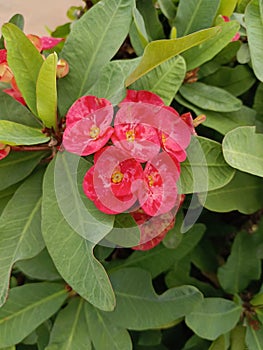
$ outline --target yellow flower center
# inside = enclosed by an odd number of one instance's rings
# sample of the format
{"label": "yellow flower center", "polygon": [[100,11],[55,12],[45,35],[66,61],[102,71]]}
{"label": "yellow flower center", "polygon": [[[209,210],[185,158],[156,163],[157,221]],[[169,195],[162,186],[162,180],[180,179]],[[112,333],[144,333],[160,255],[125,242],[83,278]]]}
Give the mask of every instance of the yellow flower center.
{"label": "yellow flower center", "polygon": [[93,125],[90,129],[90,130],[89,134],[92,139],[96,139],[98,136],[100,132],[100,128],[95,125]]}
{"label": "yellow flower center", "polygon": [[148,183],[151,188],[154,184],[154,179],[152,175],[148,175]]}
{"label": "yellow flower center", "polygon": [[120,183],[122,180],[124,176],[123,173],[119,172],[121,171],[115,170],[117,171],[114,171],[111,177],[111,181],[116,184],[116,183]]}
{"label": "yellow flower center", "polygon": [[128,142],[133,142],[135,139],[135,132],[134,130],[130,130],[126,132],[126,138]]}
{"label": "yellow flower center", "polygon": [[162,133],[162,143],[165,145],[167,139],[164,133]]}

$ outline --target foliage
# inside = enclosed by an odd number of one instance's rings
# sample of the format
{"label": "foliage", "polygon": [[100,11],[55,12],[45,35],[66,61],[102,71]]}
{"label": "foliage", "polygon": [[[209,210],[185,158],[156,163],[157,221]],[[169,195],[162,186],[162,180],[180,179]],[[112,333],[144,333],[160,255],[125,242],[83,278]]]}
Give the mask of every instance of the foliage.
{"label": "foliage", "polygon": [[[263,0],[136,0],[94,0],[68,10],[69,22],[60,26],[50,33],[50,38],[23,34],[24,18],[18,14],[2,27],[0,46],[0,298],[0,349],[75,350],[205,349],[246,350],[263,349],[263,287],[262,270],[263,248],[263,121],[262,117],[263,83]],[[143,199],[143,186],[132,204],[139,203],[136,211],[114,211],[114,205],[105,209],[92,192],[96,186],[89,181],[91,172],[107,173],[107,166],[100,167],[100,149],[107,143],[117,156],[121,154],[119,135],[125,115],[132,116],[161,129],[151,151],[160,157],[172,153],[174,173],[170,174],[166,167],[169,197],[157,201],[161,208],[167,198],[172,198],[173,207],[157,216]],[[119,190],[117,176],[111,189],[122,204],[135,194],[135,180],[148,179],[148,190],[156,194],[152,176],[149,152],[141,152],[139,160],[134,156],[141,173]],[[105,143],[90,153],[86,146],[76,151],[76,147],[85,139],[83,135]],[[166,142],[172,134],[178,143],[170,147]],[[97,119],[106,132],[98,137]],[[125,130],[128,141],[133,141],[134,135]],[[89,115],[95,124],[86,129]],[[69,132],[80,122],[76,134]],[[121,166],[115,176],[123,175]]]}

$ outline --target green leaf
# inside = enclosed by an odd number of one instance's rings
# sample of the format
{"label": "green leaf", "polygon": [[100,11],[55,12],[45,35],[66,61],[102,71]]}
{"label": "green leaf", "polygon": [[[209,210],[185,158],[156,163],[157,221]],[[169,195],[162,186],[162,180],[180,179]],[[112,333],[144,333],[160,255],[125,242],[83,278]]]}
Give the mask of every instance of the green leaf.
{"label": "green leaf", "polygon": [[153,279],[163,272],[167,271],[175,262],[180,260],[190,252],[198,243],[204,234],[205,228],[204,224],[195,224],[190,230],[183,234],[182,239],[180,243],[176,249],[168,249],[161,244],[154,248],[150,250],[142,252],[143,251],[135,251],[124,261],[121,260],[119,264],[115,266],[112,264],[109,265],[109,273],[115,272],[117,270],[121,270],[122,268],[135,267],[141,268],[146,270],[151,273]]}
{"label": "green leaf", "polygon": [[226,161],[229,165],[239,170],[259,176],[263,177],[263,134],[255,133],[255,127],[249,126],[243,126],[235,129],[226,134],[222,144],[223,149],[223,153]]}
{"label": "green leaf", "polygon": [[84,307],[84,300],[81,298],[76,298],[71,300],[67,306],[59,312],[54,323],[50,336],[50,340],[48,346],[44,349],[49,350],[91,350],[91,342],[88,331],[88,325],[85,318]]}
{"label": "green leaf", "polygon": [[179,89],[185,77],[186,72],[186,68],[185,63],[183,58],[179,56],[176,56],[164,62],[155,68],[147,74],[143,76],[130,86],[131,89],[140,90],[146,90],[155,93],[161,97],[166,105],[170,105],[175,95]]}
{"label": "green leaf", "polygon": [[5,207],[9,201],[13,196],[20,184],[19,182],[19,184],[15,184],[9,187],[2,191],[0,191],[0,217]]}
{"label": "green leaf", "polygon": [[43,134],[41,130],[6,120],[0,120],[0,142],[4,144],[15,145],[31,145],[45,143],[51,139],[44,134]]}
{"label": "green leaf", "polygon": [[15,266],[27,276],[31,279],[35,279],[48,281],[52,281],[61,279],[61,277],[58,272],[51,258],[46,249],[43,249],[39,254],[30,259],[22,260],[17,262]]}
{"label": "green leaf", "polygon": [[1,160],[0,165],[0,176],[1,180],[0,185],[0,191],[22,180],[30,174],[33,170],[39,163],[43,157],[49,154],[46,152],[33,152],[35,151],[30,152],[12,152],[5,158]]}
{"label": "green leaf", "polygon": [[228,258],[226,263],[218,269],[218,278],[220,283],[224,290],[228,292],[233,294],[238,293],[244,290],[252,280],[256,280],[260,278],[261,268],[260,260],[257,256],[257,245],[252,236],[245,232],[240,232],[236,237],[233,244],[230,256]]}
{"label": "green leaf", "polygon": [[84,177],[91,164],[75,154],[68,153],[67,151],[58,153],[55,159],[54,178],[54,185],[56,193],[55,198],[61,212],[71,227],[80,235],[84,238],[95,244],[99,242],[112,230],[114,221],[114,215],[107,215],[98,210],[93,203],[86,196],[83,191],[82,184]]}
{"label": "green leaf", "polygon": [[162,63],[190,48],[199,44],[203,42],[216,35],[220,29],[219,27],[216,27],[204,30],[199,32],[191,34],[185,37],[177,39],[167,39],[154,41],[148,44],[145,49],[143,56],[138,66],[131,74],[126,81],[126,86],[129,86],[141,77]]}
{"label": "green leaf", "polygon": [[162,25],[159,19],[157,10],[156,9],[153,2],[148,3],[150,2],[147,0],[141,0],[135,4],[143,17],[146,29],[148,35],[152,40],[156,40],[165,38],[165,37]]}
{"label": "green leaf", "polygon": [[172,0],[159,0],[158,3],[163,13],[169,20],[173,20],[175,18],[177,11],[177,9],[175,5]]}
{"label": "green leaf", "polygon": [[263,207],[263,182],[262,178],[258,177],[238,171],[237,170],[232,180],[225,186],[216,190],[211,191],[207,193],[205,202],[204,207],[210,210],[218,212],[228,212],[233,210],[237,210],[242,213],[247,214],[251,214]]}
{"label": "green leaf", "polygon": [[231,181],[234,175],[234,169],[228,166],[223,157],[221,144],[212,140],[202,137],[192,137],[191,142],[187,149],[187,159],[181,165],[181,175],[178,182],[178,186],[180,193],[190,193],[210,191],[224,186]]}
{"label": "green leaf", "polygon": [[228,350],[229,348],[229,337],[228,337],[225,335],[221,335],[220,337],[213,341],[213,342],[209,348],[209,350]]}
{"label": "green leaf", "polygon": [[19,28],[22,30],[24,29],[24,19],[22,15],[20,14],[16,14],[14,15],[13,15],[11,19],[10,18],[9,23],[13,23],[14,24]]}
{"label": "green leaf", "polygon": [[255,125],[256,111],[253,109],[243,105],[238,111],[232,112],[225,112],[225,113],[206,110],[202,108],[195,106],[181,97],[178,93],[175,98],[177,102],[190,109],[194,111],[196,115],[203,114],[206,116],[206,120],[202,124],[213,129],[219,132],[223,135],[232,130],[240,126]]}
{"label": "green leaf", "polygon": [[229,17],[232,15],[238,2],[238,0],[220,0],[220,5],[217,14]]}
{"label": "green leaf", "polygon": [[235,326],[239,319],[242,311],[242,307],[229,300],[221,298],[205,298],[202,303],[198,304],[195,308],[193,312],[187,315],[185,320],[188,327],[194,331],[197,335],[203,338],[210,340],[215,340],[221,335],[231,330]]}
{"label": "green leaf", "polygon": [[231,337],[231,350],[245,350],[246,346],[245,345],[245,339],[246,329],[244,326],[240,325],[236,326],[231,332],[230,339]]}
{"label": "green leaf", "polygon": [[52,127],[56,128],[57,120],[57,100],[56,77],[57,57],[56,52],[48,56],[42,65],[39,74],[36,84],[36,98],[37,110],[39,118],[43,121],[44,125],[50,128]]}
{"label": "green leaf", "polygon": [[199,67],[204,63],[210,60],[224,48],[228,44],[239,29],[239,24],[233,20],[229,22],[221,23],[220,26],[220,31],[216,33],[216,35],[205,42],[188,50],[182,54],[186,62],[187,67],[187,71],[191,70],[195,68]]}
{"label": "green leaf", "polygon": [[260,81],[263,81],[262,65],[263,57],[263,14],[260,10],[261,4],[259,0],[252,0],[246,8],[245,14],[245,18],[247,31],[248,43],[250,51],[253,69],[256,76]]}
{"label": "green leaf", "polygon": [[0,309],[0,329],[1,335],[0,342],[0,346],[3,347],[11,346],[21,341],[37,327],[56,312],[61,307],[67,296],[67,292],[62,284],[41,283],[27,284],[23,286],[12,288],[9,293],[9,297],[7,303]]}
{"label": "green leaf", "polygon": [[209,350],[209,345],[211,343],[206,340],[198,337],[197,336],[197,335],[193,335],[186,343],[183,349],[181,350]]}
{"label": "green leaf", "polygon": [[8,53],[8,62],[13,72],[18,86],[28,106],[33,113],[33,114],[37,115],[36,102],[36,84],[39,72],[41,67],[43,63],[43,58],[36,48],[20,29],[13,24],[9,23],[2,26],[2,32],[6,41],[6,46]]}
{"label": "green leaf", "polygon": [[112,105],[117,105],[126,95],[125,80],[127,77],[135,68],[138,64],[141,58],[135,58],[137,59],[117,60],[112,61],[108,64],[102,69],[100,77],[96,83],[88,90],[87,94],[94,95],[100,98],[105,98],[111,101]]}
{"label": "green leaf", "polygon": [[[201,108],[205,108],[205,109],[214,111],[223,112],[230,112],[239,110],[241,108],[242,104],[241,100],[238,99],[223,89],[219,88],[215,86],[211,86],[198,82],[188,84],[184,84],[180,89],[180,94],[187,100],[193,104]],[[221,102],[224,101],[224,103]]]}
{"label": "green leaf", "polygon": [[178,38],[186,35],[212,26],[220,1],[221,0],[210,1],[212,0],[190,0],[186,1],[180,1],[179,4],[176,17],[174,22],[177,32]]}
{"label": "green leaf", "polygon": [[222,67],[213,74],[203,79],[203,82],[209,85],[217,86],[218,87],[223,88],[227,91],[235,96],[239,96],[248,90],[252,87],[256,80],[251,70],[246,66],[242,65],[238,65],[233,68],[227,67]]}
{"label": "green leaf", "polygon": [[253,329],[249,324],[247,327],[245,340],[248,350],[263,350],[263,329],[261,326],[261,328],[257,330]]}
{"label": "green leaf", "polygon": [[12,97],[5,93],[1,91],[0,92],[0,101],[1,109],[0,120],[7,120],[25,125],[32,127],[38,128],[42,129],[42,125],[40,121],[29,111],[27,107],[24,106]]}
{"label": "green leaf", "polygon": [[143,270],[135,268],[122,269],[111,274],[111,280],[116,296],[117,301],[115,310],[110,313],[103,312],[103,314],[108,316],[110,322],[118,326],[136,330],[145,330],[151,328],[159,328],[169,324],[175,320],[189,313],[202,299],[202,294],[195,288],[190,286],[186,286],[170,289],[160,295],[156,294],[152,286],[150,274]]}
{"label": "green leaf", "polygon": [[95,258],[93,254],[94,244],[80,236],[68,223],[65,217],[61,212],[57,201],[55,184],[54,183],[54,173],[55,161],[50,163],[44,178],[42,214],[42,227],[44,239],[48,250],[58,270],[61,275],[77,293],[97,307],[104,310],[112,310],[115,305],[115,301],[113,291],[107,275],[103,267]]}
{"label": "green leaf", "polygon": [[16,261],[32,257],[37,254],[43,249],[44,245],[41,234],[41,229],[40,225],[41,215],[40,211],[41,207],[42,185],[43,172],[39,172],[26,180],[18,189],[8,203],[0,218],[0,230],[1,234],[0,239],[0,259],[2,262],[0,268],[0,305],[3,305],[7,297],[9,280],[12,267]]}
{"label": "green leaf", "polygon": [[122,327],[115,326],[111,321],[110,318],[105,317],[105,315],[99,310],[95,308],[86,302],[85,307],[85,311],[91,339],[95,349],[98,350],[112,349],[117,350],[130,350],[133,348],[130,336],[127,330]]}
{"label": "green leaf", "polygon": [[128,33],[130,25],[133,4],[133,0],[105,0],[98,3],[88,11],[74,24],[63,49],[61,55],[68,63],[70,68],[69,74],[58,82],[59,104],[59,109],[62,115],[64,115],[72,103],[78,98],[85,94],[99,78],[100,72],[103,66],[110,61],[110,60],[118,50]]}
{"label": "green leaf", "polygon": [[241,64],[245,64],[250,62],[251,58],[249,47],[247,43],[242,43],[242,44],[239,50],[238,50],[236,58],[239,63]]}

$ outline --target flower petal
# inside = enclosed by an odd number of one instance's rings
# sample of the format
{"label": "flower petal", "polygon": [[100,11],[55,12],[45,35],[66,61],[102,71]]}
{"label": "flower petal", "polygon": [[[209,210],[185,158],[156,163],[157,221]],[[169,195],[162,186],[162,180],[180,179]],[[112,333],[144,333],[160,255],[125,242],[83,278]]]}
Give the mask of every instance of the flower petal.
{"label": "flower petal", "polygon": [[137,220],[138,216],[136,212],[131,214],[139,226],[140,231],[141,235],[139,245],[132,247],[132,249],[137,250],[141,250],[143,251],[151,249],[158,245],[164,238],[169,230],[173,228],[175,221],[175,216],[170,212],[163,214],[159,216],[156,216],[142,223]]}
{"label": "flower petal", "polygon": [[65,39],[61,38],[57,38],[51,37],[43,36],[39,39],[41,39],[42,45],[42,50],[46,50],[51,49],[57,45],[62,41]]}
{"label": "flower petal", "polygon": [[149,91],[143,90],[138,90],[140,91],[134,90],[127,90],[127,94],[126,96],[119,105],[120,105],[121,107],[122,103],[131,102],[142,102],[151,104],[156,105],[163,106],[164,104],[163,100],[157,95]]}
{"label": "flower petal", "polygon": [[146,125],[138,123],[139,124],[117,124],[117,126],[115,121],[115,131],[112,137],[112,141],[116,147],[124,150],[130,154],[130,156],[136,159],[140,162],[145,162],[150,159],[154,156],[158,154],[160,149],[160,144],[157,131],[153,127]]}
{"label": "flower petal", "polygon": [[[109,140],[114,130],[111,126],[106,127],[100,128],[99,124],[98,127],[93,121],[86,119],[82,119],[70,127],[66,128],[63,135],[63,145],[68,152],[71,152],[79,155],[86,156],[94,153],[101,149]],[[92,137],[94,126],[98,130],[98,134],[96,137]]]}
{"label": "flower petal", "polygon": [[[99,98],[95,96],[83,96],[76,101],[70,108],[67,113],[66,118],[66,125],[69,126],[84,118],[90,119],[99,118],[102,122],[103,120],[106,125],[110,125],[113,115],[113,107],[109,101],[103,98]],[[99,110],[99,115],[98,113]]]}
{"label": "flower petal", "polygon": [[145,185],[144,190],[139,192],[139,201],[143,210],[150,216],[154,216],[166,213],[172,209],[176,205],[177,201],[177,187],[176,182],[179,176],[179,172],[177,167],[173,160],[166,152],[162,152],[146,164],[144,171],[145,177]]}

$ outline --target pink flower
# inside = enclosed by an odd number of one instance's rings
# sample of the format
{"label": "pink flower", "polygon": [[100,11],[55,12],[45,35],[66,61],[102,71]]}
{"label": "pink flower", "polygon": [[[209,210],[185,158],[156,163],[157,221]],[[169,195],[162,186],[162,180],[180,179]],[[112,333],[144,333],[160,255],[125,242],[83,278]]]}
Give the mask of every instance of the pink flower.
{"label": "pink flower", "polygon": [[155,105],[163,106],[164,104],[163,100],[157,95],[149,91],[143,90],[127,90],[127,94],[126,96],[119,105],[120,105],[121,107],[122,103],[131,102],[136,102],[136,103],[140,102],[147,103]]}
{"label": "pink flower", "polygon": [[89,199],[93,201],[96,207],[103,212],[109,214],[115,214],[123,212],[130,208],[137,201],[137,192],[140,190],[144,176],[142,167],[135,159],[129,158],[129,156],[119,151],[116,152],[116,147],[110,146],[99,151],[99,157],[96,153],[94,158],[95,164],[89,169],[84,178],[83,187],[84,192]]}
{"label": "pink flower", "polygon": [[0,143],[0,160],[1,160],[6,157],[7,157],[7,156],[9,153],[11,149],[10,146]]}
{"label": "pink flower", "polygon": [[[239,40],[240,36],[239,32],[238,34],[237,32],[235,35],[231,40],[232,42],[237,41]],[[224,21],[225,22],[230,22],[230,18],[227,16],[222,16],[222,18]]]}
{"label": "pink flower", "polygon": [[7,50],[5,49],[1,49],[0,52],[0,82],[10,83],[13,78],[13,74],[7,62]]}
{"label": "pink flower", "polygon": [[17,90],[13,88],[8,88],[10,89],[5,89],[3,90],[4,92],[12,97],[19,102],[24,105],[26,105],[26,103],[19,90]]}
{"label": "pink flower", "polygon": [[140,162],[145,162],[159,153],[160,145],[158,133],[155,127],[151,125],[152,114],[156,113],[156,109],[158,110],[160,106],[165,106],[161,98],[152,92],[141,90],[142,91],[128,90],[127,95],[120,104],[120,108],[116,115],[114,126],[115,131],[112,137],[112,140],[115,146],[126,151]]}
{"label": "pink flower", "polygon": [[162,152],[146,164],[144,171],[144,186],[143,190],[139,192],[139,200],[141,207],[147,215],[154,216],[169,212],[176,205],[177,197],[177,187],[176,182],[179,177],[179,171],[173,160],[166,152]]}
{"label": "pink flower", "polygon": [[63,144],[66,150],[76,154],[85,156],[96,152],[106,144],[110,138],[114,130],[110,125],[113,117],[113,107],[109,101],[103,98],[98,98],[94,96],[83,96],[74,103],[68,111],[66,118],[66,128],[63,137]]}
{"label": "pink flower", "polygon": [[145,251],[153,248],[159,244],[164,238],[169,230],[173,228],[175,221],[175,215],[171,212],[166,213],[159,216],[151,217],[146,214],[142,209],[140,209],[131,213],[131,214],[134,219],[139,227],[141,236],[140,239],[140,243],[136,246],[132,247],[132,249],[137,250]]}
{"label": "pink flower", "polygon": [[51,37],[43,36],[39,39],[41,39],[42,46],[42,50],[47,50],[51,49],[57,45],[65,39],[61,38],[57,38]]}

